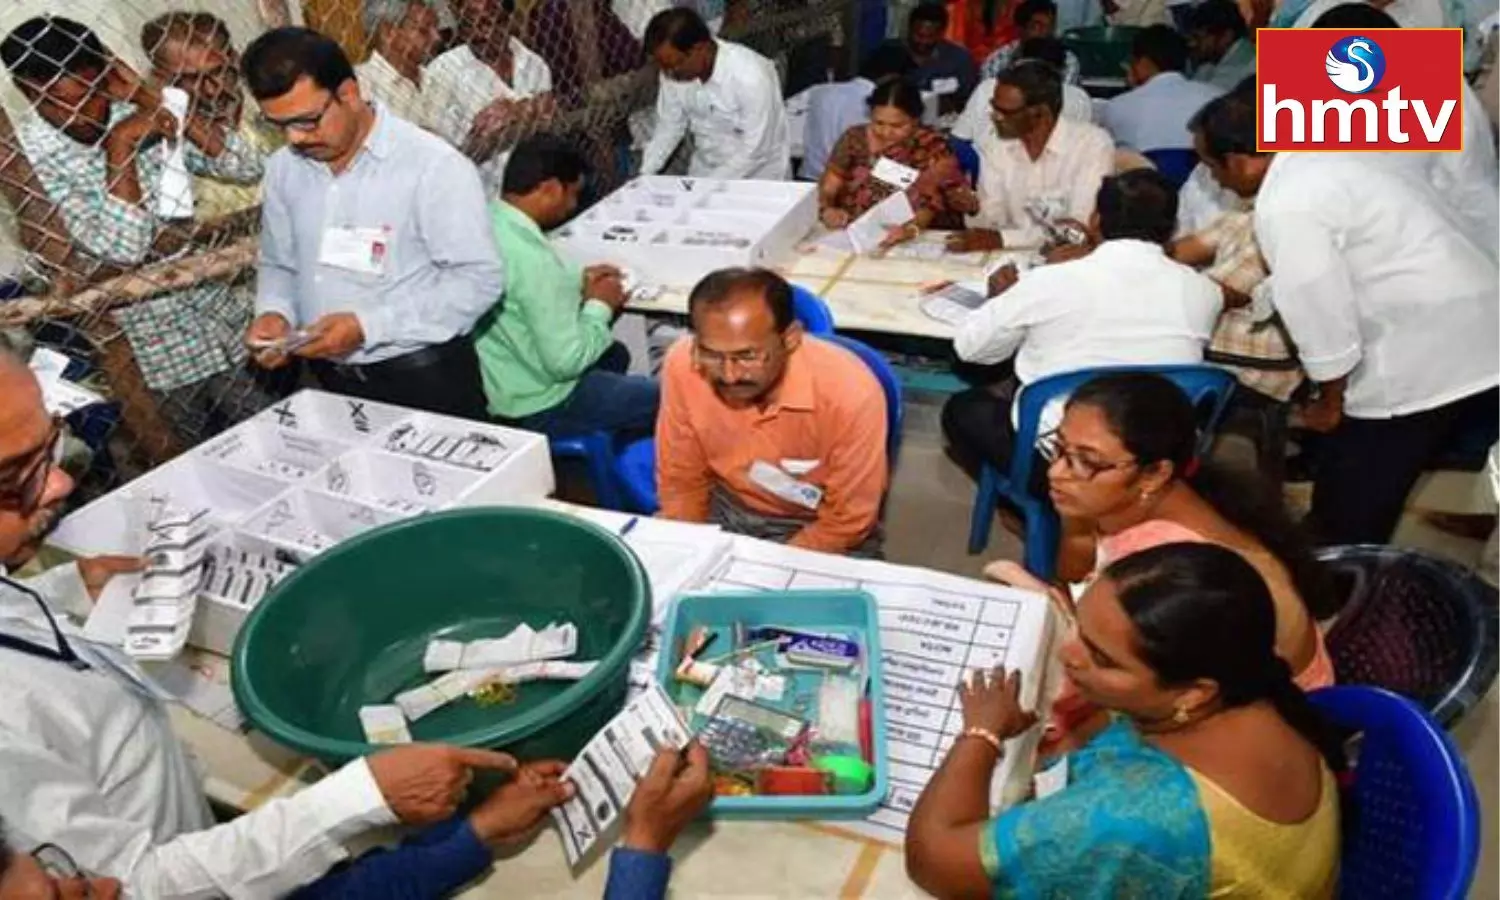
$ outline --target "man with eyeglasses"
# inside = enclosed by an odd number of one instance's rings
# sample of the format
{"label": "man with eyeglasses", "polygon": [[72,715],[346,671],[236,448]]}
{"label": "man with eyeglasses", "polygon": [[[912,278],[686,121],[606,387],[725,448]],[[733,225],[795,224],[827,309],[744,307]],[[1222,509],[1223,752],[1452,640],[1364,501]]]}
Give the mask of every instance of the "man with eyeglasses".
{"label": "man with eyeglasses", "polygon": [[805,335],[793,316],[791,287],[779,275],[765,269],[726,269],[709,274],[694,287],[688,302],[693,335],[676,343],[661,367],[662,407],[657,424],[657,474],[662,516],[677,520],[717,523],[726,530],[813,550],[873,556],[880,551],[879,513],[888,478],[886,407],[882,388],[864,363],[844,348]]}
{"label": "man with eyeglasses", "polygon": [[955,253],[1041,246],[1046,234],[1027,208],[1042,208],[1052,220],[1071,219],[1083,224],[1091,217],[1100,183],[1114,169],[1114,142],[1106,131],[1092,124],[1063,117],[1063,79],[1056,67],[1039,60],[1023,60],[998,76],[990,102],[994,129],[983,134],[975,142],[981,161],[977,190],[981,210],[968,220],[969,229],[951,236],[947,247]]}
{"label": "man with eyeglasses", "polygon": [[1224,301],[1219,288],[1211,279],[1169,258],[1163,247],[1175,234],[1177,192],[1156,170],[1138,170],[1105,178],[1097,193],[1097,211],[1090,223],[1091,252],[1081,258],[1017,273],[1012,266],[1001,269],[990,284],[991,298],[963,322],[954,338],[955,355],[964,362],[992,366],[1014,361],[1014,377],[952,396],[943,408],[941,425],[958,460],[971,466],[982,461],[1008,470],[1013,456],[1016,431],[1012,402],[1021,387],[1051,375],[1109,366],[1200,364]]}
{"label": "man with eyeglasses", "polygon": [[257,37],[244,54],[244,75],[267,123],[282,130],[289,145],[269,159],[265,184],[255,318],[246,336],[260,366],[279,369],[294,357],[304,359],[324,388],[337,393],[480,420],[486,414],[477,358],[469,335],[479,318],[498,302],[503,288],[503,273],[478,172],[472,163],[440,138],[364,99],[348,58],[334,41],[309,29],[287,27]]}
{"label": "man with eyeglasses", "polygon": [[[70,19],[41,15],[19,24],[0,44],[0,58],[31,108],[17,119],[17,139],[67,232],[65,239],[101,265],[133,266],[181,249],[191,241],[204,244],[249,230],[245,219],[225,218],[196,227],[173,223],[158,213],[169,143],[177,141],[179,124],[185,129],[185,164],[189,174],[252,186],[262,174],[261,154],[205,104],[190,102],[182,124],[163,105],[162,90],[143,80],[107,48],[90,28]],[[239,338],[248,319],[248,309],[235,310],[223,287],[213,287],[166,293],[118,308],[110,314],[123,330],[139,373],[184,442],[204,437],[203,423],[219,395],[210,380],[239,369],[246,355]],[[244,394],[247,406],[264,405],[273,398]]]}

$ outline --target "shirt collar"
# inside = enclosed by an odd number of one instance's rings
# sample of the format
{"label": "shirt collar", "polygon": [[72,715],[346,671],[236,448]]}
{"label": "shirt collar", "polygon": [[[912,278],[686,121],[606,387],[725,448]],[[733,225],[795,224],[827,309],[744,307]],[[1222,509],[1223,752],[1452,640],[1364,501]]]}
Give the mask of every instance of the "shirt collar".
{"label": "shirt collar", "polygon": [[375,114],[375,120],[360,152],[368,151],[376,159],[387,159],[394,148],[395,138],[392,128],[392,116],[378,101],[369,102]]}
{"label": "shirt collar", "polygon": [[496,212],[509,225],[536,236],[540,240],[546,239],[539,225],[526,213],[503,200],[498,200],[495,205]]}
{"label": "shirt collar", "polygon": [[714,37],[713,41],[716,47],[714,67],[708,79],[699,83],[703,86],[716,85],[724,85],[727,77],[726,68],[728,57],[725,51],[728,44]]}
{"label": "shirt collar", "polygon": [[811,338],[804,334],[803,345],[789,355],[786,370],[771,408],[775,410],[786,409],[801,411],[812,411],[815,407],[815,394],[813,374],[804,357],[803,347]]}
{"label": "shirt collar", "polygon": [[1165,250],[1162,245],[1143,240],[1127,238],[1105,240],[1089,256],[1106,260],[1112,257],[1125,256],[1145,256],[1160,257],[1165,255]]}
{"label": "shirt collar", "polygon": [[1183,82],[1186,80],[1182,72],[1176,71],[1161,71],[1154,75],[1136,89],[1145,87],[1152,84],[1156,84],[1162,86],[1173,83]]}

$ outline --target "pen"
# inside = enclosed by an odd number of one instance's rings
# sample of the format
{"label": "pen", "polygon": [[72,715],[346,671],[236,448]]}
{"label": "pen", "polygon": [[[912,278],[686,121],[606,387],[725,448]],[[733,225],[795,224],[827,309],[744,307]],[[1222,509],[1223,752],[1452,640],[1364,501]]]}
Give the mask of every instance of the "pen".
{"label": "pen", "polygon": [[619,535],[622,537],[627,536],[637,525],[639,521],[639,517],[632,517],[620,528]]}

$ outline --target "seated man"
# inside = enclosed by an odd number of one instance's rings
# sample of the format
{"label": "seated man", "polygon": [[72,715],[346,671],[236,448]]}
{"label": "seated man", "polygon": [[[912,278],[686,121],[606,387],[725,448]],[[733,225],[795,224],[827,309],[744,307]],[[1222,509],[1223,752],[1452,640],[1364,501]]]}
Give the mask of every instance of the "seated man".
{"label": "seated man", "polygon": [[1223,91],[1232,90],[1255,71],[1256,50],[1243,17],[1233,0],[1204,0],[1189,8],[1185,33],[1191,62],[1193,80],[1212,85]]}
{"label": "seated man", "polygon": [[706,276],[688,298],[693,337],[676,343],[662,366],[663,405],[657,428],[657,475],[663,517],[718,524],[730,531],[825,552],[873,555],[879,552],[879,514],[888,479],[886,403],[879,383],[861,361],[840,347],[805,336],[793,316],[791,287],[769,270],[724,269]]}
{"label": "seated man", "polygon": [[[995,133],[991,108],[997,77],[988,77],[982,81],[953,125],[951,133],[954,137],[973,142]],[[1035,37],[1021,41],[1014,55],[1014,61],[1039,60],[1047,63],[1062,71],[1070,55],[1060,40],[1053,37]],[[1062,103],[1061,118],[1091,124],[1093,117],[1093,100],[1081,87],[1065,81],[1062,86]]]}
{"label": "seated man", "polygon": [[1027,211],[1028,206],[1040,206],[1054,219],[1069,218],[1085,223],[1092,215],[1101,180],[1114,170],[1114,145],[1108,134],[1097,126],[1061,117],[1063,90],[1062,77],[1054,66],[1037,60],[1025,60],[998,77],[990,103],[995,132],[980,136],[976,142],[981,161],[978,189],[981,211],[968,219],[969,229],[948,239],[949,249],[958,252],[1041,246],[1045,233]]}
{"label": "seated man", "polygon": [[657,383],[649,378],[624,375],[630,358],[622,345],[612,342],[612,322],[628,298],[618,270],[600,265],[584,271],[562,260],[543,232],[562,223],[575,212],[588,168],[580,153],[566,141],[549,135],[535,135],[516,145],[505,173],[501,199],[494,207],[495,234],[506,270],[505,300],[476,329],[476,344],[489,412],[521,427],[559,438],[598,430],[648,435],[655,423],[659,399]]}
{"label": "seated man", "polygon": [[[1017,37],[994,51],[983,63],[980,70],[981,77],[985,79],[995,78],[1024,56],[1019,52],[1023,43],[1030,39],[1055,38],[1057,27],[1057,4],[1052,0],[1024,0],[1015,7],[1014,19],[1017,30]],[[1077,85],[1080,78],[1080,62],[1072,51],[1064,50],[1063,62],[1059,65],[1066,84]]]}
{"label": "seated man", "polygon": [[1180,34],[1167,25],[1155,25],[1138,32],[1133,40],[1126,75],[1133,89],[1098,105],[1098,121],[1113,137],[1119,146],[1140,152],[1165,149],[1190,149],[1193,145],[1188,123],[1199,110],[1223,91],[1212,85],[1187,79],[1184,75],[1187,59],[1187,43]]}
{"label": "seated man", "polygon": [[904,46],[911,56],[915,65],[910,77],[922,91],[939,94],[939,113],[946,114],[960,111],[979,82],[978,67],[968,49],[943,38],[950,24],[947,10],[942,2],[922,2],[910,12]]}
{"label": "seated man", "polygon": [[1097,212],[1090,225],[1098,245],[1083,258],[1035,269],[1018,276],[1013,268],[1002,269],[991,282],[992,299],[964,321],[953,341],[957,357],[966,362],[993,366],[1014,358],[1014,381],[970,390],[951,397],[942,411],[944,433],[963,463],[985,461],[1005,470],[1011,463],[1016,424],[1010,411],[1018,388],[1050,375],[1108,366],[1199,364],[1223,303],[1220,290],[1213,281],[1168,258],[1162,246],[1174,235],[1177,194],[1159,173],[1145,168],[1106,178],[1097,192]]}
{"label": "seated man", "polygon": [[785,180],[790,174],[790,132],[779,78],[773,62],[741,44],[715,39],[704,20],[691,9],[675,8],[658,13],[651,21],[644,38],[645,49],[659,70],[655,129],[643,153],[641,175],[661,172],[687,133],[693,136],[693,149],[688,171],[692,176],[728,179]]}

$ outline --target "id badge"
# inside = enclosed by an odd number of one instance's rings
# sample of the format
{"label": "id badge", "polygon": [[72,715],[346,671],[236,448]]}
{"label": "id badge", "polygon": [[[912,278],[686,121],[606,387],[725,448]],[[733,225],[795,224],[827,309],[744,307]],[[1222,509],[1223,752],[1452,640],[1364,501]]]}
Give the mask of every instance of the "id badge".
{"label": "id badge", "polygon": [[318,263],[356,273],[377,276],[386,274],[392,238],[390,227],[332,227],[324,230]]}
{"label": "id badge", "polygon": [[820,488],[796,479],[781,469],[758,459],[751,466],[748,473],[751,482],[781,499],[793,504],[815,511],[821,503],[823,492]]}
{"label": "id badge", "polygon": [[948,77],[946,78],[934,79],[930,84],[930,88],[932,92],[940,96],[945,96],[954,94],[958,92],[960,86],[958,77]]}
{"label": "id badge", "polygon": [[1068,756],[1062,756],[1047,768],[1034,774],[1033,779],[1034,796],[1036,800],[1040,800],[1058,792],[1068,785]]}
{"label": "id badge", "polygon": [[917,169],[900,163],[887,157],[881,157],[873,167],[871,173],[874,178],[898,190],[904,190],[910,187],[916,181],[920,174]]}

